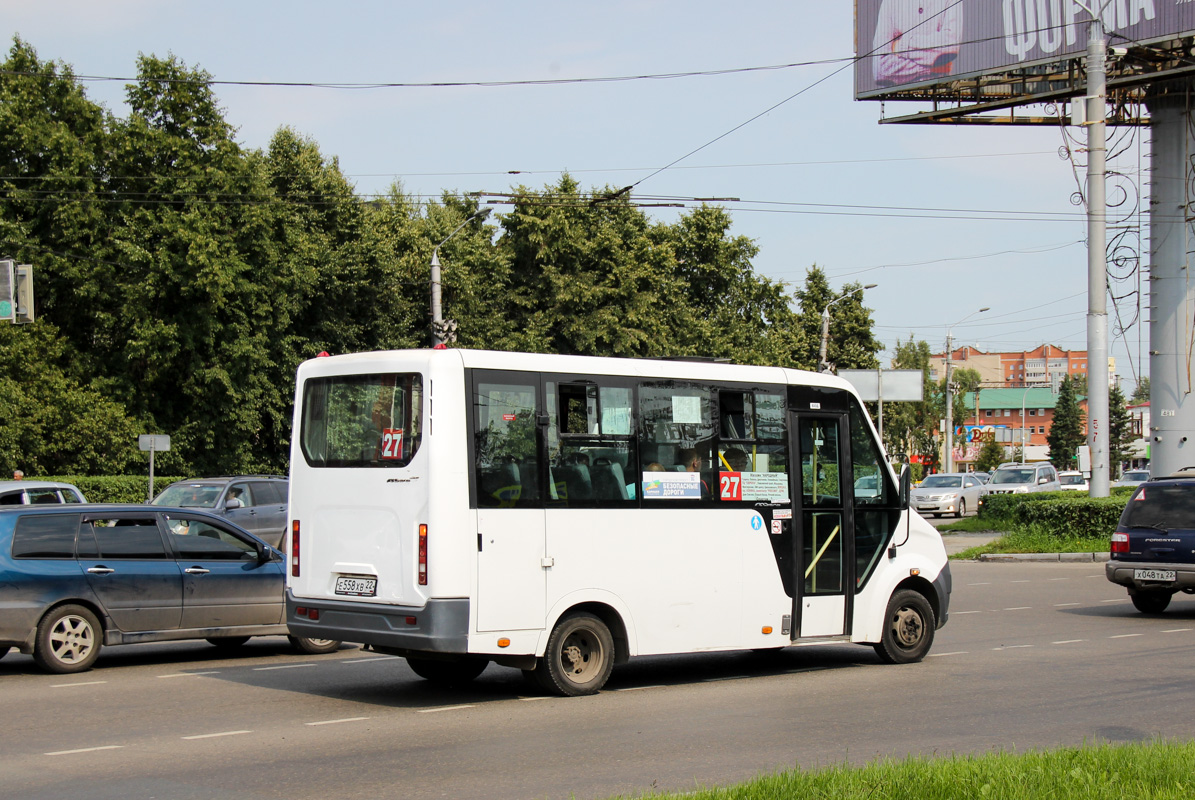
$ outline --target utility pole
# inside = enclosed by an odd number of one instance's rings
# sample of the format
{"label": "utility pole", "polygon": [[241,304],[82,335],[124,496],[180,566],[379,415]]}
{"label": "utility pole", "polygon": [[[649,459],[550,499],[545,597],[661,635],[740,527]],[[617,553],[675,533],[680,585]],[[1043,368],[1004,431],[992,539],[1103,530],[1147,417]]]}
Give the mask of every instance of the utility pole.
{"label": "utility pole", "polygon": [[1107,39],[1100,14],[1088,9],[1092,16],[1086,62],[1088,84],[1085,121],[1087,129],[1088,166],[1087,173],[1088,279],[1087,347],[1088,351],[1088,440],[1091,458],[1090,497],[1107,497],[1111,491],[1108,470],[1109,448],[1109,406],[1106,243],[1106,69]]}
{"label": "utility pole", "polygon": [[954,471],[953,454],[953,439],[954,441],[952,408],[953,402],[953,389],[951,381],[951,369],[953,344],[952,329],[973,316],[988,311],[991,307],[983,307],[947,328],[945,363],[945,424],[946,430],[944,463],[946,468],[945,472],[949,473]]}

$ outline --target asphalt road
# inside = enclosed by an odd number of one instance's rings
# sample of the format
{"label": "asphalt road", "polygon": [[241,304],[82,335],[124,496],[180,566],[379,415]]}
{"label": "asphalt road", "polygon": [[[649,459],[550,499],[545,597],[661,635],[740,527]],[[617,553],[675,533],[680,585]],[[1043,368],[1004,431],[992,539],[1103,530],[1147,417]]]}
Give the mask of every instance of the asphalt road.
{"label": "asphalt road", "polygon": [[201,642],[107,649],[95,670],[75,676],[41,675],[27,656],[11,654],[0,662],[0,795],[28,800],[81,796],[92,798],[596,798],[737,782],[768,771],[919,754],[973,753],[1194,735],[1191,651],[1195,641],[1195,600],[1181,595],[1164,616],[1149,618],[1135,612],[1122,590],[1104,580],[1102,563],[955,563],[952,613],[929,658],[919,665],[885,666],[869,648],[853,645],[799,647],[771,656],[742,653],[643,658],[616,669],[607,691],[589,698],[543,698],[516,671],[492,666],[470,687],[455,691],[435,689],[411,674],[404,661],[354,649],[316,658],[291,655],[280,638],[256,640],[231,658]]}

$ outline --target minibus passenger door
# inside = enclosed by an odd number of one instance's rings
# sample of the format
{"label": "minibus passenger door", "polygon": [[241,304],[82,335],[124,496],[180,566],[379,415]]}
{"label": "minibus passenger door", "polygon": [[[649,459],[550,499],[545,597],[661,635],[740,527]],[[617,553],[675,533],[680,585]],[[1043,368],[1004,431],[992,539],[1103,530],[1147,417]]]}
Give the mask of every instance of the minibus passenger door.
{"label": "minibus passenger door", "polygon": [[798,469],[792,470],[794,486],[794,581],[793,638],[840,636],[850,633],[849,622],[854,594],[849,589],[854,586],[853,521],[850,504],[849,441],[845,435],[847,419],[845,414],[828,412],[816,414],[798,413],[791,428],[797,439],[792,448],[797,455]]}

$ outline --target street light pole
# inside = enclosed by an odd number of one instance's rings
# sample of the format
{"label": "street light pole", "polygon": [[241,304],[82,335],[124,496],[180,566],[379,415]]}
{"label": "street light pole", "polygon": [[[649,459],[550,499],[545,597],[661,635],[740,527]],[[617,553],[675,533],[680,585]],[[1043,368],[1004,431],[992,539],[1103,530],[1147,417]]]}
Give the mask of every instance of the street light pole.
{"label": "street light pole", "polygon": [[445,338],[445,324],[442,317],[441,296],[441,267],[438,257],[439,249],[468,224],[475,219],[490,214],[491,208],[480,208],[459,225],[433,249],[430,265],[430,282],[431,296],[430,301],[431,321],[431,329],[433,348],[439,349],[444,346]]}
{"label": "street light pole", "polygon": [[951,380],[952,351],[953,347],[952,329],[973,316],[988,311],[990,307],[984,307],[970,314],[947,328],[945,362],[946,435],[945,440],[945,470],[948,474],[954,471],[953,456],[953,417],[952,410],[953,398]]}
{"label": "street light pole", "polygon": [[832,368],[827,359],[829,324],[830,319],[829,312],[830,307],[842,300],[852,295],[875,287],[879,284],[869,284],[846,292],[829,302],[825,307],[822,314],[821,339],[819,350],[819,371],[826,374],[832,374]]}

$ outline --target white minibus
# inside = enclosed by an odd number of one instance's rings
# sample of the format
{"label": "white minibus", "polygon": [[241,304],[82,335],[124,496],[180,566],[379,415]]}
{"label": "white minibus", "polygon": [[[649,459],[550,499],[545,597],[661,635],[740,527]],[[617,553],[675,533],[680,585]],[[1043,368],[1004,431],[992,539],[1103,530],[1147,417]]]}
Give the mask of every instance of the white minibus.
{"label": "white minibus", "polygon": [[779,368],[692,361],[625,359],[447,349],[423,349],[319,357],[298,368],[290,476],[287,621],[294,636],[366,643],[377,651],[403,656],[418,676],[451,685],[476,678],[491,663],[522,669],[549,693],[587,695],[603,687],[615,665],[635,656],[746,649],[767,650],[808,643],[851,642],[871,645],[886,663],[921,661],[947,617],[951,585],[947,556],[937,531],[908,507],[908,468],[898,477],[888,465],[868,415],[851,386],[835,376]]}

